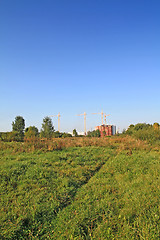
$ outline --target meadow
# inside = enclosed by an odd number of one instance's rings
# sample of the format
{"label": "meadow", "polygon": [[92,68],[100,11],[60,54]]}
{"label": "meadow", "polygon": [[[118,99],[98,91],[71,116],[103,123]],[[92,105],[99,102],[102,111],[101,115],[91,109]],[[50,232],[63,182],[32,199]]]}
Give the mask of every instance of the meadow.
{"label": "meadow", "polygon": [[0,221],[0,239],[58,239],[62,240],[73,239],[85,240],[100,239],[160,239],[160,203],[159,199],[160,191],[160,149],[158,145],[151,145],[146,142],[141,141],[128,136],[121,137],[117,136],[109,138],[82,138],[47,140],[39,142],[34,139],[31,141],[23,143],[6,143],[0,142],[0,178],[1,184],[0,188],[1,192],[0,209],[1,220]]}

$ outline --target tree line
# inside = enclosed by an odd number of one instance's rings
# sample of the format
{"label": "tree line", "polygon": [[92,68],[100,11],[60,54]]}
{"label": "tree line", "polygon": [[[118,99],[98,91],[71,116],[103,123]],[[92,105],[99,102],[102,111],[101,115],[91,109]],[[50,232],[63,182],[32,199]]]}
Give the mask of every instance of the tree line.
{"label": "tree line", "polygon": [[[73,134],[71,134],[63,132],[55,131],[51,118],[47,116],[43,120],[42,126],[40,132],[39,132],[38,128],[34,126],[30,126],[26,128],[25,127],[25,121],[23,117],[21,116],[16,116],[15,121],[12,122],[12,131],[10,132],[0,132],[0,140],[2,141],[9,142],[14,141],[21,142],[28,139],[35,138],[41,138],[41,139],[45,138],[49,139],[54,138],[58,138],[73,137],[71,136],[78,137],[84,137],[84,135],[78,135],[77,130],[75,129],[73,130]],[[139,123],[134,125],[132,123],[128,128],[128,129],[123,131],[123,134],[132,136],[138,139],[148,141],[152,143],[158,141],[160,141],[160,127],[159,123],[149,124],[143,123]],[[86,136],[89,137],[100,137],[101,135],[99,130],[94,130],[92,131],[88,131]]]}
{"label": "tree line", "polygon": [[158,141],[159,143],[160,139],[160,127],[159,123],[155,122],[152,126],[152,124],[142,123],[135,124],[131,124],[126,131],[123,132],[123,134],[127,134],[128,135],[133,136],[138,139],[150,142],[150,143],[154,143]]}
{"label": "tree line", "polygon": [[[48,138],[46,139],[55,138],[59,138],[72,137],[72,134],[67,133],[63,132],[55,131],[51,118],[47,116],[43,120],[42,126],[40,132],[36,126],[30,126],[26,128],[25,127],[25,121],[23,117],[21,116],[16,116],[15,119],[16,120],[12,122],[12,131],[10,132],[0,132],[0,140],[8,142],[14,141],[21,142],[25,140],[26,139],[39,137],[42,138]],[[87,134],[88,137],[100,137],[100,132],[99,130],[89,131]],[[73,131],[73,135],[74,137],[78,137],[78,136],[82,137],[84,135],[78,135],[77,131],[75,128]]]}

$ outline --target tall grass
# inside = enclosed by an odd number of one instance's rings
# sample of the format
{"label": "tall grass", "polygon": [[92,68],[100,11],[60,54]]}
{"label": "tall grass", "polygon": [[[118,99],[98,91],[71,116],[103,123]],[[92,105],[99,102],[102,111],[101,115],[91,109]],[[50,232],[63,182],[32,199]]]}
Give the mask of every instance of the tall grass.
{"label": "tall grass", "polygon": [[113,136],[115,137],[94,138],[86,138],[82,137],[74,138],[67,138],[61,139],[63,138],[46,139],[32,138],[28,139],[24,142],[4,142],[0,141],[0,148],[1,150],[5,150],[7,149],[14,153],[39,151],[44,152],[58,150],[71,147],[86,147],[91,146],[108,147],[115,148],[120,150],[127,149],[150,149],[151,147],[145,142],[138,139],[136,139],[130,136],[122,136],[124,137],[117,136]]}

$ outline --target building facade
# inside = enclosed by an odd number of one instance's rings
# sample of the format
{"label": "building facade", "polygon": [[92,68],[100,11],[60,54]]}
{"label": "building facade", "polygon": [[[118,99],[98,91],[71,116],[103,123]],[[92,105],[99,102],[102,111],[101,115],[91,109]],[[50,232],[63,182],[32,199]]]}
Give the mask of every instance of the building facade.
{"label": "building facade", "polygon": [[99,130],[102,137],[103,136],[111,136],[116,134],[116,126],[112,125],[99,125],[101,126],[97,126],[96,125],[95,130]]}

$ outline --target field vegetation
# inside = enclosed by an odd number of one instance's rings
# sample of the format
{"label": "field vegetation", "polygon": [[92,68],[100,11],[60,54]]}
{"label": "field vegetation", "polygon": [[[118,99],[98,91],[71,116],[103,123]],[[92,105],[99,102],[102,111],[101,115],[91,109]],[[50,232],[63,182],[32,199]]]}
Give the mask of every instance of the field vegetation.
{"label": "field vegetation", "polygon": [[41,140],[36,137],[28,138],[23,142],[0,142],[0,159],[1,165],[0,169],[1,195],[0,209],[1,213],[0,228],[0,239],[84,239],[88,240],[97,239],[160,239],[160,207],[159,203],[160,187],[160,148],[158,142],[151,144],[126,134],[122,136],[118,136],[99,138],[76,138],[78,137],[67,138],[45,139]]}
{"label": "field vegetation", "polygon": [[135,125],[131,124],[125,133],[126,134],[132,136],[133,136],[137,139],[138,139],[149,142],[151,144],[160,144],[160,127],[158,123],[154,123],[153,125],[144,123],[139,123]]}

